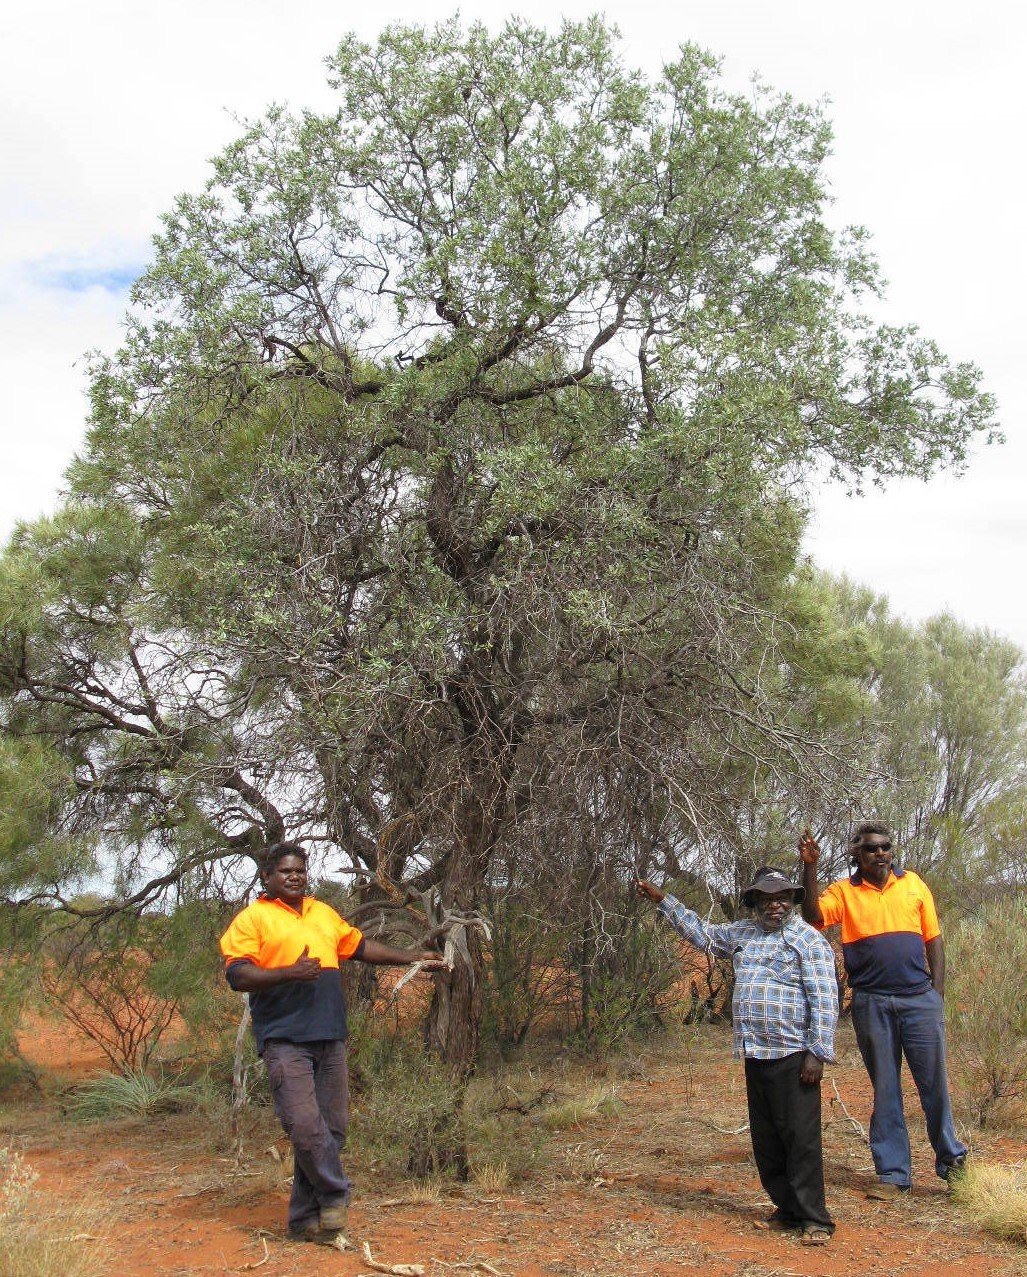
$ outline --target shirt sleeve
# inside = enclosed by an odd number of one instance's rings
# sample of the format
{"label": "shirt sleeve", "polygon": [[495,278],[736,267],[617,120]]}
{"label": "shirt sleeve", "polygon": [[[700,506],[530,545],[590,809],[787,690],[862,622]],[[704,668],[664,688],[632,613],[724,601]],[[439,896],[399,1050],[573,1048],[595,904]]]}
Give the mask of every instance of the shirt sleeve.
{"label": "shirt sleeve", "polygon": [[814,924],[818,930],[840,923],[844,915],[844,902],[841,883],[836,882],[827,886],[820,894],[817,901],[822,917],[822,923]]}
{"label": "shirt sleeve", "polygon": [[220,939],[220,950],[227,966],[238,961],[250,961],[259,965],[261,942],[259,929],[252,913],[249,909],[245,909],[236,916]]}
{"label": "shirt sleeve", "polygon": [[340,962],[352,958],[363,939],[363,935],[361,931],[339,917],[339,935],[337,943],[337,952]]}
{"label": "shirt sleeve", "polygon": [[695,912],[685,907],[669,892],[658,906],[659,910],[676,931],[696,947],[717,957],[730,957],[736,946],[736,932],[739,924],[710,924],[701,920]]}
{"label": "shirt sleeve", "polygon": [[834,1060],[834,1036],[838,1015],[838,989],[834,953],[825,939],[814,933],[808,937],[808,942],[800,953],[802,983],[810,1010],[810,1016],[805,1048],[823,1061]]}
{"label": "shirt sleeve", "polygon": [[920,879],[921,894],[920,905],[922,936],[925,943],[936,938],[942,933],[932,893],[926,884]]}

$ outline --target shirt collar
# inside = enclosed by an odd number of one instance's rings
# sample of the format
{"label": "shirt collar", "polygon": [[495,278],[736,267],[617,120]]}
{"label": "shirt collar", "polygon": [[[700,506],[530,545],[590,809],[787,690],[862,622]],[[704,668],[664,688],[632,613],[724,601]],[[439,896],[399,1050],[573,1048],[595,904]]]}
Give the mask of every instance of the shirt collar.
{"label": "shirt collar", "polygon": [[302,917],[311,898],[304,896],[301,905],[300,910],[296,910],[279,898],[273,898],[262,892],[258,897],[258,900],[273,906],[277,906],[298,917]]}

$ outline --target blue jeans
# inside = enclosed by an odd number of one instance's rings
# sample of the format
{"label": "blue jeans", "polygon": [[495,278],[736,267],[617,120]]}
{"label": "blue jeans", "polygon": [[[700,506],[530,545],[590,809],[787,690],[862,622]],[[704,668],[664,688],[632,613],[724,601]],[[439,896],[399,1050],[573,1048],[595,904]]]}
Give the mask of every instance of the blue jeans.
{"label": "blue jeans", "polygon": [[276,1113],[292,1144],[294,1153],[294,1175],[288,1215],[289,1228],[298,1231],[318,1222],[320,1207],[348,1203],[352,1186],[341,1165],[340,1154],[344,1147],[348,1116],[348,1074],[345,1041],[321,1041],[298,1043],[274,1039],[266,1041],[263,1054]]}
{"label": "blue jeans", "polygon": [[870,1144],[878,1179],[907,1188],[911,1181],[911,1153],[903,1106],[900,1072],[903,1053],[917,1089],[935,1159],[936,1174],[946,1179],[951,1165],[966,1154],[967,1148],[956,1138],[948,1089],[945,1056],[944,1001],[932,987],[920,995],[898,996],[853,991],[852,1016],[858,1044],[874,1090],[874,1104],[870,1127]]}

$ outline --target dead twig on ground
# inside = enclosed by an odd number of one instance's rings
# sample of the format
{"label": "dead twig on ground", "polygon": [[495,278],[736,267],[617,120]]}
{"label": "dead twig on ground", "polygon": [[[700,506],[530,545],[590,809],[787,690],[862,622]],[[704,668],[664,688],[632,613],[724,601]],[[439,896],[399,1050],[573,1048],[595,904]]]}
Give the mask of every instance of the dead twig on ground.
{"label": "dead twig on ground", "polygon": [[422,1264],[389,1264],[376,1260],[373,1256],[369,1244],[365,1240],[362,1244],[362,1252],[364,1260],[375,1272],[389,1274],[393,1277],[424,1277],[425,1269]]}
{"label": "dead twig on ground", "polygon": [[472,1260],[461,1262],[447,1262],[432,1256],[431,1261],[443,1268],[457,1270],[479,1270],[487,1273],[494,1277],[505,1277],[505,1274],[484,1260]]}
{"label": "dead twig on ground", "polygon": [[749,1129],[749,1123],[747,1122],[736,1128],[724,1128],[708,1119],[693,1117],[691,1121],[701,1126],[707,1127],[721,1134],[735,1136],[746,1133]]}
{"label": "dead twig on ground", "polygon": [[267,1263],[270,1257],[270,1253],[267,1244],[266,1238],[261,1235],[260,1240],[263,1246],[264,1251],[264,1255],[262,1259],[242,1266],[242,1271],[249,1271],[260,1267]]}
{"label": "dead twig on ground", "polygon": [[829,1101],[832,1108],[837,1104],[846,1120],[852,1125],[864,1143],[869,1144],[868,1134],[862,1124],[849,1113],[840,1095],[836,1080],[831,1078],[834,1098]]}

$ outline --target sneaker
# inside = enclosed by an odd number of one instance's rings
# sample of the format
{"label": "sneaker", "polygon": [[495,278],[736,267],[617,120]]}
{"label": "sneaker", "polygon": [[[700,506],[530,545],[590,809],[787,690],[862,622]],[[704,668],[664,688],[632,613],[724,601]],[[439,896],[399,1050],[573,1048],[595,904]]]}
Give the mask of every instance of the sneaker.
{"label": "sneaker", "polygon": [[336,1233],[345,1231],[348,1220],[348,1207],[344,1202],[337,1205],[321,1207],[319,1216],[320,1222],[320,1229],[324,1232]]}
{"label": "sneaker", "polygon": [[865,1193],[866,1199],[881,1201],[892,1201],[910,1193],[910,1186],[881,1181],[873,1186]]}

